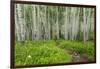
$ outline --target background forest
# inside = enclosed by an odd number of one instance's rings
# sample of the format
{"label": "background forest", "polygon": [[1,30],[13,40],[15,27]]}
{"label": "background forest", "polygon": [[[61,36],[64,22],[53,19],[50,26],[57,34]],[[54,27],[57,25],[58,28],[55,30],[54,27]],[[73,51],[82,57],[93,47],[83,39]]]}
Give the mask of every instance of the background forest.
{"label": "background forest", "polygon": [[62,63],[81,62],[89,62],[94,61],[94,8],[76,7],[59,6],[43,5],[38,5],[20,4],[16,4],[15,7],[15,46],[15,64],[17,65],[36,64],[45,64]]}

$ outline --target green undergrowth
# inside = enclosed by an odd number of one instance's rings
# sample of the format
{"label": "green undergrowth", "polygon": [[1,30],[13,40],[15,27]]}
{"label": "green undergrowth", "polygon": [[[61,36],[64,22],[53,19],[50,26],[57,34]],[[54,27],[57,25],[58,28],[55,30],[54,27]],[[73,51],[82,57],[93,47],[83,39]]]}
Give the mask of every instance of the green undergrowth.
{"label": "green undergrowth", "polygon": [[86,55],[85,56],[89,59],[87,60],[92,61],[94,60],[94,43],[91,41],[87,41],[84,45],[84,43],[80,41],[76,41],[64,40],[60,39],[62,40],[47,40],[31,41],[26,41],[22,43],[17,41],[15,43],[15,65],[26,65],[30,64],[28,65],[33,64],[49,64],[64,63],[68,63],[72,62],[72,56],[69,52],[69,51],[73,52],[77,52],[78,53],[82,56]]}
{"label": "green undergrowth", "polygon": [[83,55],[87,56],[87,57],[89,61],[93,61],[94,59],[94,43],[92,41],[88,41],[84,44],[83,42],[77,41],[71,41],[59,40],[58,42],[60,47],[67,50],[76,52],[79,53],[82,57]]}
{"label": "green undergrowth", "polygon": [[71,56],[63,49],[61,49],[55,46],[55,44],[56,44],[54,40],[50,40],[46,41],[25,41],[24,43],[20,43],[16,41],[15,44],[16,42],[15,49],[15,65],[21,65],[36,64],[49,64],[58,63],[62,63],[71,62]]}

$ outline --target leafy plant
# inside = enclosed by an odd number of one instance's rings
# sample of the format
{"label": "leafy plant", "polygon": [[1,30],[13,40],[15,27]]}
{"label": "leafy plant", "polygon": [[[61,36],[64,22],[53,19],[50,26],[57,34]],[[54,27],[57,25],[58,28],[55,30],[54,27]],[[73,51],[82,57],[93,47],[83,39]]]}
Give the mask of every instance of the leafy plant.
{"label": "leafy plant", "polygon": [[60,43],[61,48],[71,51],[74,51],[80,54],[80,55],[84,55],[84,53],[87,57],[89,61],[93,61],[94,59],[94,47],[93,42],[89,41],[85,44],[83,42],[79,41],[68,41],[62,40]]}
{"label": "leafy plant", "polygon": [[16,48],[15,53],[15,64],[17,65],[21,65],[25,64],[23,65],[30,64],[46,64],[61,63],[70,62],[71,61],[71,57],[66,51],[55,46],[55,42],[52,40],[53,41],[50,40],[48,41],[32,41],[34,42],[30,41],[26,41],[24,45],[25,46],[20,46],[19,42],[17,42],[15,48],[16,46],[15,50]]}

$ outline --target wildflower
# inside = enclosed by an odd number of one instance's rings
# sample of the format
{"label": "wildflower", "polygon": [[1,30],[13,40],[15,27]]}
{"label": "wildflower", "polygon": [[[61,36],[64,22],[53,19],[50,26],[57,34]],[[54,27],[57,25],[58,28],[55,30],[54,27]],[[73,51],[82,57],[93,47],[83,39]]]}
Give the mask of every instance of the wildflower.
{"label": "wildflower", "polygon": [[31,58],[30,54],[29,56],[28,54],[28,58]]}

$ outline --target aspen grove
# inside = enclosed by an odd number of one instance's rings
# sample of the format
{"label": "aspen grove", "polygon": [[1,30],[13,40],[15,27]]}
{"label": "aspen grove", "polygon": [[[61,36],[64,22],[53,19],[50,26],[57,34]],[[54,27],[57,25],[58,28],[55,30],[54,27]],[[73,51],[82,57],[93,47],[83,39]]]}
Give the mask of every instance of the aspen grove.
{"label": "aspen grove", "polygon": [[[94,50],[93,46],[94,46],[93,42],[94,38],[94,8],[76,7],[59,6],[45,5],[41,5],[33,4],[35,5],[29,4],[15,4],[15,9],[14,13],[15,13],[14,17],[15,25],[15,40],[18,42],[24,42],[23,46],[24,44],[25,46],[25,41],[36,42],[41,41],[50,41],[50,43],[44,47],[46,48],[48,46],[49,48],[50,44],[52,44],[59,47],[57,49],[60,48],[64,50],[70,50],[75,51],[76,54],[82,56],[79,54],[83,53],[81,54],[85,53],[88,58],[88,60],[90,60],[92,61],[94,57]],[[55,60],[53,58],[56,58],[56,56],[55,56],[51,59],[53,59],[49,61],[49,58],[47,59],[48,61],[49,62],[45,61],[47,57],[45,57],[43,61],[42,60],[41,58],[37,59],[36,57],[37,62],[36,60],[37,63],[35,63],[35,58],[34,61],[29,63],[30,64],[34,63],[35,64],[42,64],[42,63],[44,60],[44,64],[49,63]],[[18,59],[19,60],[16,60],[17,63],[15,64],[21,64],[22,61]],[[24,63],[24,60],[22,64],[28,64],[27,62],[30,60],[26,60]],[[34,43],[32,46],[32,49],[36,47]],[[79,58],[73,60],[77,60],[81,61],[81,57]],[[55,61],[55,63],[58,58],[60,59],[58,61],[62,60],[58,57]],[[61,57],[65,62],[66,58],[64,58]],[[32,55],[30,55],[29,55],[31,58],[34,53],[34,51]],[[42,47],[42,44],[40,44],[41,46],[38,47],[41,47],[43,49]],[[56,44],[53,43],[54,40]],[[68,45],[68,41],[69,43],[71,45]],[[90,49],[88,53],[88,51],[87,49]],[[73,57],[72,58],[70,61],[72,61]],[[38,61],[41,59],[41,62]],[[81,45],[78,46],[78,44],[79,44]],[[32,58],[30,61],[33,60]],[[47,42],[43,43],[45,44]],[[62,54],[58,55],[60,56]],[[71,57],[70,55],[69,59]],[[87,43],[89,42],[90,44]],[[49,49],[52,50],[54,49]],[[37,51],[38,52],[41,50]],[[63,52],[65,51],[60,51]],[[76,43],[77,40],[77,44]],[[75,41],[75,45],[74,43]],[[54,48],[56,49],[56,47]],[[30,54],[30,52],[28,53]],[[18,56],[17,54],[16,56]],[[63,56],[65,56],[64,54]],[[66,44],[63,44],[64,43]],[[54,45],[51,45],[52,46]],[[92,46],[89,46],[90,45]],[[23,47],[24,49],[24,46]],[[90,51],[91,50],[91,53]],[[85,59],[84,60],[85,62]]]}
{"label": "aspen grove", "polygon": [[[16,37],[18,41],[31,40],[42,40],[55,39],[59,39],[61,38],[67,40],[78,40],[80,39],[84,41],[84,42],[88,40],[89,38],[89,33],[93,33],[94,29],[94,12],[93,14],[94,9],[93,8],[89,8],[73,7],[56,6],[34,5],[28,5],[18,4],[14,6],[16,7],[15,14],[15,25]],[[94,37],[90,38],[93,39],[93,38]]]}

